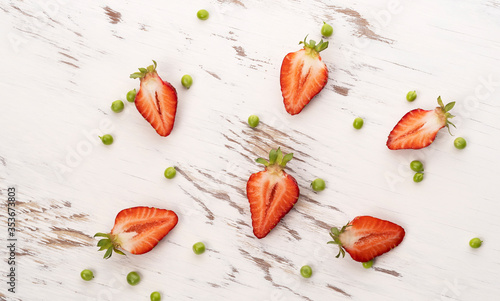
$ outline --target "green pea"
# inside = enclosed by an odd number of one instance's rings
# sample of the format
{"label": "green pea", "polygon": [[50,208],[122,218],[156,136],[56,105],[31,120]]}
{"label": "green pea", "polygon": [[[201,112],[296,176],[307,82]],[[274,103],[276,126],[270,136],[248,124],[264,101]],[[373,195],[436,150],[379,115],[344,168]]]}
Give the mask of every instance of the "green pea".
{"label": "green pea", "polygon": [[187,74],[185,75],[183,75],[181,79],[181,84],[187,89],[189,89],[191,86],[193,82],[193,80],[191,76]]}
{"label": "green pea", "polygon": [[171,179],[175,177],[176,175],[176,171],[175,167],[169,167],[165,170],[164,175],[167,179]]}
{"label": "green pea", "polygon": [[86,281],[89,281],[93,279],[94,277],[93,273],[92,271],[88,269],[84,269],[81,273],[81,275],[80,273],[82,279]]}
{"label": "green pea", "polygon": [[128,283],[133,286],[137,285],[140,281],[140,276],[137,272],[133,271],[128,274],[126,278]]}
{"label": "green pea", "polygon": [[420,161],[416,160],[415,160],[410,163],[410,167],[413,171],[418,172],[422,172],[424,170],[423,165]]}
{"label": "green pea", "polygon": [[326,185],[324,180],[320,178],[317,178],[311,182],[311,186],[313,190],[318,192],[324,190]]}
{"label": "green pea", "polygon": [[364,123],[364,120],[362,118],[358,117],[354,119],[353,126],[356,129],[361,129]]}
{"label": "green pea", "polygon": [[321,29],[321,34],[326,37],[330,37],[333,33],[333,27],[325,22],[323,22],[324,24]]}
{"label": "green pea", "polygon": [[194,253],[198,255],[199,255],[205,252],[205,246],[203,242],[198,242],[194,244],[192,248]]}
{"label": "green pea", "polygon": [[413,178],[413,181],[419,183],[417,182],[421,182],[423,180],[424,176],[424,174],[420,172],[419,172],[415,174]]}
{"label": "green pea", "polygon": [[251,128],[253,128],[257,127],[260,121],[259,117],[256,115],[250,115],[248,118],[248,123]]}
{"label": "green pea", "polygon": [[155,291],[156,292],[152,292],[150,296],[150,300],[153,301],[160,301],[161,299],[161,294],[159,292]]}
{"label": "green pea", "polygon": [[203,9],[202,9],[197,12],[197,17],[201,20],[207,20],[209,17],[209,12],[207,10]]}
{"label": "green pea", "polygon": [[110,134],[106,134],[102,136],[99,136],[100,140],[101,138],[102,143],[106,145],[110,145],[112,144],[114,140],[112,136]]}
{"label": "green pea", "polygon": [[465,139],[461,137],[459,137],[454,140],[454,146],[458,149],[464,149],[466,147],[467,143]]}
{"label": "green pea", "polygon": [[305,265],[301,267],[300,271],[301,275],[305,278],[310,278],[312,275],[312,269],[309,265]]}
{"label": "green pea", "polygon": [[474,239],[471,239],[469,243],[470,247],[475,248],[479,248],[482,244],[483,241],[481,239],[477,238],[472,238]]}
{"label": "green pea", "polygon": [[373,258],[372,260],[365,262],[362,263],[363,267],[367,269],[371,268],[373,265]]}
{"label": "green pea", "polygon": [[124,104],[121,100],[117,100],[113,102],[111,106],[112,111],[116,113],[122,112],[124,108]]}
{"label": "green pea", "polygon": [[417,98],[417,94],[416,91],[409,91],[406,96],[407,101],[412,102]]}
{"label": "green pea", "polygon": [[126,98],[128,102],[133,102],[135,101],[136,93],[136,89],[132,89],[134,90],[131,90],[127,93]]}

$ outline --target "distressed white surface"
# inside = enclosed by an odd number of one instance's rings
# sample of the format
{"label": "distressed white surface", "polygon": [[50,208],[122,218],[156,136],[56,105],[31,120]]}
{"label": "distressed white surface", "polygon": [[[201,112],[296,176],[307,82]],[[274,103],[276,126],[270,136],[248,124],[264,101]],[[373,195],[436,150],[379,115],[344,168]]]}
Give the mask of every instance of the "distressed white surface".
{"label": "distressed white surface", "polygon": [[[148,300],[150,293],[158,289],[167,300],[495,300],[500,293],[500,212],[498,180],[500,137],[500,2],[496,0],[470,1],[326,1],[125,1],[46,1],[3,1],[0,5],[0,52],[2,56],[0,128],[1,237],[6,237],[6,188],[14,184],[18,190],[18,293],[12,295],[1,278],[0,300]],[[278,146],[295,153],[295,159],[288,164],[302,191],[297,205],[264,240],[253,237],[247,199],[244,194],[246,179],[261,168],[252,160]],[[177,211],[180,224],[149,254],[102,260],[91,235],[111,229],[116,214],[122,209],[139,205],[156,206]],[[279,83],[280,62],[288,52],[295,51],[305,35],[318,40],[322,20],[334,25],[334,34],[322,56],[329,69],[329,83],[299,116],[288,116],[283,107]],[[403,225],[407,234],[401,246],[377,259],[374,269],[367,270],[349,258],[335,260],[336,250],[328,244],[328,227],[341,225],[358,215],[373,215]],[[111,101],[125,98],[126,92],[139,84],[127,76],[151,62],[157,60],[159,75],[177,88],[179,101],[176,125],[168,138],[158,136],[130,103],[120,115],[110,111]],[[388,133],[405,112],[415,108],[433,109],[440,94],[445,102],[456,101],[453,137],[442,130],[429,148],[416,151],[389,151],[385,145]],[[417,157],[425,163],[425,181],[413,184],[409,162]],[[98,141],[99,128],[111,127],[116,142],[107,148]],[[326,179],[327,190],[314,194],[308,185],[316,176]],[[142,282],[134,288],[126,284],[125,275],[134,269],[142,275]],[[262,122],[255,131],[245,125],[248,115],[258,114]],[[191,245],[203,240],[209,250],[201,256],[193,255]],[[81,281],[79,273],[84,268],[93,268],[96,278],[90,282]],[[177,178],[169,181],[162,176],[165,167],[178,166]],[[180,86],[180,78],[188,72],[195,82],[189,91]],[[312,265],[314,276],[304,280],[298,272],[303,264]],[[452,140],[459,135],[467,139],[467,149],[455,150]],[[485,241],[477,251],[468,246],[469,239],[477,235]],[[208,21],[197,20],[195,12],[204,7],[211,13]],[[351,127],[354,117],[364,117],[365,126],[358,132]],[[411,104],[405,100],[406,92],[416,89],[419,97]],[[110,16],[113,10],[121,15],[114,21]],[[3,278],[8,264],[1,263]]]}

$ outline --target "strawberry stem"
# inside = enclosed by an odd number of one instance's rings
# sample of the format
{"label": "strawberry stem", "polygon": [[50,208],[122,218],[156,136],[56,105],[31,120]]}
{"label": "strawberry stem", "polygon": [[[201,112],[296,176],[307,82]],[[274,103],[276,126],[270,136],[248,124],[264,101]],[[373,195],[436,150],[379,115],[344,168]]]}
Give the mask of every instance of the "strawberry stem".
{"label": "strawberry stem", "polygon": [[279,147],[278,150],[276,150],[272,149],[269,154],[269,164],[271,165],[275,164],[276,160],[278,156],[278,153]]}
{"label": "strawberry stem", "polygon": [[290,154],[287,154],[283,157],[282,162],[280,165],[284,167],[285,167],[288,162],[293,158],[293,153],[288,153]]}
{"label": "strawberry stem", "polygon": [[286,167],[286,165],[293,157],[293,153],[285,154],[283,154],[280,148],[276,149],[272,149],[269,153],[269,161],[263,158],[257,158],[255,162],[265,165],[266,167],[275,166],[282,168]]}
{"label": "strawberry stem", "polygon": [[339,253],[336,256],[336,258],[339,258],[341,254],[343,259],[344,256],[345,258],[345,250],[343,249],[341,239],[340,241],[340,236],[347,228],[351,226],[349,221],[349,223],[345,225],[340,229],[335,227],[331,227],[329,235],[332,237],[333,241],[328,241],[327,244],[334,244],[338,245],[339,249]]}
{"label": "strawberry stem", "polygon": [[96,237],[104,237],[104,238],[98,241],[97,246],[101,248],[97,251],[102,251],[106,250],[105,254],[104,254],[103,258],[106,259],[110,258],[113,252],[113,251],[118,254],[122,255],[126,255],[122,251],[118,249],[119,245],[118,241],[116,240],[115,236],[112,235],[108,233],[97,233],[93,236]]}
{"label": "strawberry stem", "polygon": [[265,165],[266,167],[269,166],[269,163],[266,159],[262,158],[257,158],[256,161],[258,163]]}
{"label": "strawberry stem", "polygon": [[441,109],[445,119],[445,124],[447,128],[450,135],[454,135],[451,132],[449,125],[451,125],[456,128],[456,127],[449,119],[456,117],[448,112],[455,106],[455,102],[451,102],[445,105],[444,104],[440,96],[439,96],[437,100],[438,104]]}
{"label": "strawberry stem", "polygon": [[153,65],[149,65],[148,67],[144,68],[138,68],[139,72],[132,73],[129,77],[135,79],[138,78],[140,79],[145,77],[147,75],[145,74],[151,73],[156,71],[157,65],[156,61],[153,60]]}
{"label": "strawberry stem", "polygon": [[311,40],[310,39],[308,44],[306,40],[307,39],[307,35],[304,40],[304,41],[299,42],[299,45],[304,43],[304,48],[309,55],[313,56],[317,56],[320,52],[324,50],[328,47],[329,43],[328,41],[324,42],[321,38],[321,40],[317,45],[315,40]]}

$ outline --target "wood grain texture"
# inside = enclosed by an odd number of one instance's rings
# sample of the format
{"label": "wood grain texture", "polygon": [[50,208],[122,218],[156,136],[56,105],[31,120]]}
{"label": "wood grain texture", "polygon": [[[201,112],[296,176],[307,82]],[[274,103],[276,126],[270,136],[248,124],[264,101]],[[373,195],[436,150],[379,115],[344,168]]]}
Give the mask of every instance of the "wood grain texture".
{"label": "wood grain texture", "polygon": [[[269,1],[218,0],[214,1],[106,1],[1,1],[0,5],[2,53],[0,129],[0,237],[6,237],[6,188],[16,186],[18,193],[18,293],[10,294],[2,277],[0,300],[147,300],[150,292],[161,291],[164,300],[495,300],[500,293],[499,188],[500,148],[498,117],[500,113],[500,2],[496,0],[462,1],[329,1],[325,0]],[[279,146],[295,155],[286,170],[296,179],[302,192],[296,205],[265,239],[254,238],[245,187],[249,175],[262,169],[254,160]],[[152,252],[139,256],[113,257],[105,262],[98,253],[93,233],[111,230],[115,215],[122,209],[139,205],[173,209],[179,216],[179,224]],[[284,55],[297,49],[306,35],[318,41],[323,20],[335,28],[329,47],[321,55],[329,70],[329,80],[324,90],[297,116],[289,116],[284,109],[279,84],[279,71]],[[367,270],[349,258],[335,259],[336,249],[327,244],[329,227],[342,225],[358,215],[371,215],[403,225],[408,235],[399,247],[377,259],[373,269]],[[160,76],[177,88],[179,99],[175,128],[168,138],[159,137],[131,104],[125,101],[125,110],[117,115],[110,110],[111,101],[124,99],[127,91],[138,87],[138,81],[127,78],[131,72],[150,63],[156,59]],[[414,108],[433,109],[439,94],[445,102],[456,101],[453,137],[442,130],[431,147],[416,151],[389,151],[384,144],[391,129],[406,112]],[[425,181],[415,185],[408,162],[419,158],[425,165]],[[131,288],[125,281],[126,274],[134,269],[143,276],[140,285]],[[326,180],[327,190],[314,193],[308,185],[318,176]],[[190,250],[196,241],[204,241],[208,251],[199,257]],[[104,147],[97,137],[105,132],[113,134],[116,143]],[[95,280],[86,283],[78,276],[85,267],[94,270]],[[469,249],[468,240],[477,235],[485,241],[481,249]],[[468,148],[460,151],[452,146],[457,136],[467,138]],[[191,74],[195,82],[188,91],[179,82],[184,74]],[[245,120],[254,113],[262,120],[256,129],[249,128]],[[178,173],[174,180],[165,180],[163,170],[176,165]],[[313,268],[313,278],[301,278],[300,267],[307,264]],[[211,13],[207,21],[198,20],[195,13],[203,7]],[[366,120],[362,131],[351,128],[355,116]],[[404,96],[412,89],[419,93],[416,102],[408,103]]]}

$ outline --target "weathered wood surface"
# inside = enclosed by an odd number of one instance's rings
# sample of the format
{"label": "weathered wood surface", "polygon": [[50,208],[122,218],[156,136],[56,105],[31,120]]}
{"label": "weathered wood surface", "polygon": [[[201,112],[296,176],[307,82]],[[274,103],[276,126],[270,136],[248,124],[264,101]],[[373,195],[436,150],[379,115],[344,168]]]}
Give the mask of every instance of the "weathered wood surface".
{"label": "weathered wood surface", "polygon": [[[6,237],[6,187],[15,186],[18,192],[17,294],[7,292],[6,277],[7,263],[2,264],[0,300],[148,300],[150,292],[159,290],[167,300],[496,300],[500,292],[500,222],[498,172],[500,168],[500,106],[500,2],[496,0],[470,1],[307,1],[115,1],[2,1],[0,5],[2,71],[0,75],[0,139],[1,237]],[[288,170],[298,181],[302,193],[296,206],[264,240],[254,238],[244,186],[250,174],[261,169],[253,160],[278,146],[296,155]],[[93,233],[110,230],[117,211],[140,204],[172,209],[180,215],[179,225],[152,252],[141,256],[114,257],[104,262],[96,251]],[[329,83],[299,116],[288,116],[283,107],[279,85],[279,70],[284,54],[297,50],[305,35],[318,40],[322,20],[332,24],[335,32],[322,56],[329,69]],[[400,247],[377,259],[374,269],[366,270],[349,258],[335,260],[336,249],[327,244],[329,226],[340,226],[356,216],[368,214],[393,221],[405,227],[407,235]],[[155,58],[160,75],[178,89],[179,105],[174,131],[168,138],[160,138],[129,103],[120,115],[109,110],[112,100],[124,99],[126,91],[139,86],[128,74],[150,63]],[[403,114],[416,107],[433,108],[440,94],[445,102],[456,101],[454,137],[442,130],[431,147],[417,151],[389,151],[384,144],[388,133]],[[425,163],[425,181],[415,185],[408,163],[416,157]],[[317,176],[326,179],[327,190],[314,194],[308,184]],[[134,269],[142,273],[141,285],[130,287],[124,276]],[[105,148],[96,137],[107,130],[115,136],[115,144]],[[202,256],[193,255],[191,245],[204,240],[209,250]],[[263,122],[254,131],[245,124],[250,114],[258,114]],[[311,279],[302,279],[298,271],[303,264],[310,264],[315,272]],[[81,281],[79,274],[83,268],[93,268],[96,278],[91,282]],[[470,145],[463,151],[453,148],[453,138],[463,135]],[[177,165],[178,176],[170,182],[163,177],[165,167]],[[483,247],[475,251],[468,247],[468,240],[476,235],[484,239]],[[188,72],[195,80],[190,90],[182,89],[180,77]],[[352,129],[352,120],[359,115],[365,119],[365,126],[359,131]],[[207,22],[196,19],[196,10],[205,8],[211,12]],[[419,97],[413,104],[405,101],[406,92],[416,89]]]}

